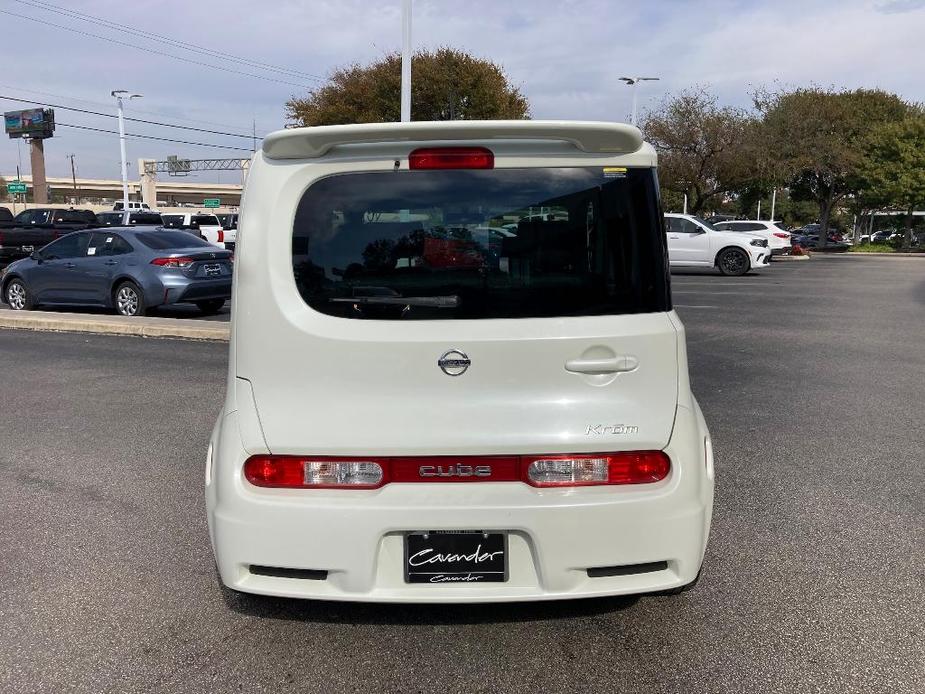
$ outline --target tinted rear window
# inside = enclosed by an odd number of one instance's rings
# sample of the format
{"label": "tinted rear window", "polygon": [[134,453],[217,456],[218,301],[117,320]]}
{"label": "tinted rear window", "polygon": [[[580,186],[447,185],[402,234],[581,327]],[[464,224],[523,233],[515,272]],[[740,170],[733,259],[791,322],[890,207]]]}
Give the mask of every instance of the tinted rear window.
{"label": "tinted rear window", "polygon": [[159,214],[155,214],[143,212],[136,212],[134,213],[130,213],[129,218],[129,224],[146,225],[160,225],[162,222],[161,218]]}
{"label": "tinted rear window", "polygon": [[293,237],[293,265],[296,283],[304,300],[316,311],[340,317],[385,319],[518,318],[614,314],[665,311],[670,307],[662,226],[654,172],[649,169],[608,172],[598,167],[356,173],[332,176],[316,182],[304,194],[297,211]]}
{"label": "tinted rear window", "polygon": [[213,215],[194,215],[191,219],[191,224],[210,226],[220,226],[218,219]]}
{"label": "tinted rear window", "polygon": [[84,211],[76,210],[56,210],[54,214],[54,221],[64,223],[87,223],[89,220],[87,215]]}
{"label": "tinted rear window", "polygon": [[188,232],[180,231],[168,231],[154,231],[137,233],[136,238],[147,247],[156,250],[162,250],[174,248],[183,249],[187,248],[204,247],[214,248],[211,244]]}

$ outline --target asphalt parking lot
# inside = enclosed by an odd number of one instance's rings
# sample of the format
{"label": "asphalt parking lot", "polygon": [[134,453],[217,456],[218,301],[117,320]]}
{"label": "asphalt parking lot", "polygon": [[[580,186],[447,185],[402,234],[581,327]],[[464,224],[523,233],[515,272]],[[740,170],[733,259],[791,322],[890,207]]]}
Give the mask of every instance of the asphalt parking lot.
{"label": "asphalt parking lot", "polygon": [[218,588],[209,547],[201,493],[206,442],[223,395],[227,345],[219,343],[0,330],[0,354],[4,355],[0,460],[0,687],[3,692],[277,692],[281,691],[488,692],[579,691],[650,692],[919,692],[925,679],[925,467],[925,260],[815,257],[811,262],[783,264],[739,279],[696,273],[673,275],[674,300],[687,328],[693,385],[712,431],[716,448],[717,492],[711,541],[699,587],[681,596],[484,606],[369,606],[238,597]]}

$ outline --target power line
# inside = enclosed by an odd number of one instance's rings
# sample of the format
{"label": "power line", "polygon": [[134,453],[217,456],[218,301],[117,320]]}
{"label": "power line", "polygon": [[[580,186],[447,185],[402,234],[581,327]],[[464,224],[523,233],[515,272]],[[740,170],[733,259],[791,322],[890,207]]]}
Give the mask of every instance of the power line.
{"label": "power line", "polygon": [[[242,138],[252,140],[255,136],[253,135],[247,135],[210,130],[175,124],[165,123],[130,117],[124,117],[124,120],[157,126],[173,128],[218,135]],[[65,106],[58,104],[46,103],[18,98],[4,95],[0,95],[0,99],[39,105],[109,118],[116,118],[116,115],[72,107]]]}
{"label": "power line", "polygon": [[[88,104],[104,108],[109,108],[111,104],[86,99],[71,95],[66,95],[31,89],[24,88],[19,86],[0,83],[0,88],[14,89],[21,92],[37,94],[45,96],[70,100],[84,104]],[[185,117],[170,113],[139,108],[137,105],[133,105],[132,112],[157,116],[164,116],[178,120],[194,123],[216,126],[241,130],[246,128],[225,123]]]}
{"label": "power line", "polygon": [[[175,143],[198,146],[209,147],[217,149],[225,149],[252,152],[247,148],[197,142],[187,141],[133,133],[126,133],[126,137],[129,137]],[[88,126],[58,122],[56,122],[56,126],[60,126],[74,128],[108,134],[119,135],[119,131],[102,129]]]}
{"label": "power line", "polygon": [[287,81],[232,69],[225,67],[186,58],[154,49],[133,44],[97,34],[82,31],[66,26],[15,13],[5,10],[0,10],[0,13],[34,22],[43,26],[57,28],[83,36],[99,39],[111,43],[200,66],[253,78],[306,89],[312,89],[309,85]]}
{"label": "power line", "polygon": [[190,52],[202,54],[256,68],[279,73],[292,77],[305,78],[324,81],[322,77],[293,69],[240,57],[217,51],[195,44],[179,41],[167,36],[116,23],[106,19],[49,3],[35,0],[20,0],[20,4],[26,4],[38,9],[48,11],[99,26],[138,36],[153,41],[164,43]]}

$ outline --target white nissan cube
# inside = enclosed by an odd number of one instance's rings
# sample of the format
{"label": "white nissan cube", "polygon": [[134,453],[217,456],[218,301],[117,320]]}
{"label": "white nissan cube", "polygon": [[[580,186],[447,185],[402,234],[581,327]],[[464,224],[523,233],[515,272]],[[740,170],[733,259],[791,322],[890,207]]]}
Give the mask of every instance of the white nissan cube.
{"label": "white nissan cube", "polygon": [[290,129],[270,134],[252,161],[240,211],[226,400],[208,449],[205,479],[210,536],[222,582],[234,591],[312,599],[387,602],[478,602],[562,599],[683,590],[699,577],[710,528],[714,483],[712,447],[707,426],[690,389],[684,329],[672,306],[654,150],[634,127],[611,123],[525,120],[370,124]]}

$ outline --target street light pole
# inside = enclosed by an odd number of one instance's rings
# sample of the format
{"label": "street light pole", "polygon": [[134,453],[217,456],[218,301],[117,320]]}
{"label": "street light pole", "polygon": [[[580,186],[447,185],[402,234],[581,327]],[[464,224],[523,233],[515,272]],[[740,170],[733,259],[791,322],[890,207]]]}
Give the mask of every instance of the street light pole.
{"label": "street light pole", "polygon": [[412,56],[411,52],[412,16],[412,0],[402,0],[402,39],[401,72],[400,117],[402,122],[411,122],[411,64]]}
{"label": "street light pole", "polygon": [[657,81],[661,78],[655,77],[646,77],[637,76],[633,77],[620,77],[619,79],[633,88],[632,97],[632,107],[631,124],[636,127],[637,124],[637,99],[638,83],[642,81]]}
{"label": "street light pole", "polygon": [[132,94],[126,97],[128,90],[113,90],[110,95],[116,98],[118,106],[118,119],[120,143],[121,155],[121,169],[123,196],[123,211],[128,211],[129,207],[128,179],[127,174],[127,163],[123,109],[123,98],[129,99],[138,98],[142,96],[141,94]]}
{"label": "street light pole", "polygon": [[70,159],[71,168],[72,172],[72,180],[74,195],[74,204],[79,204],[79,197],[78,190],[76,182],[76,173],[74,160],[75,158],[75,154],[69,154],[66,158]]}

